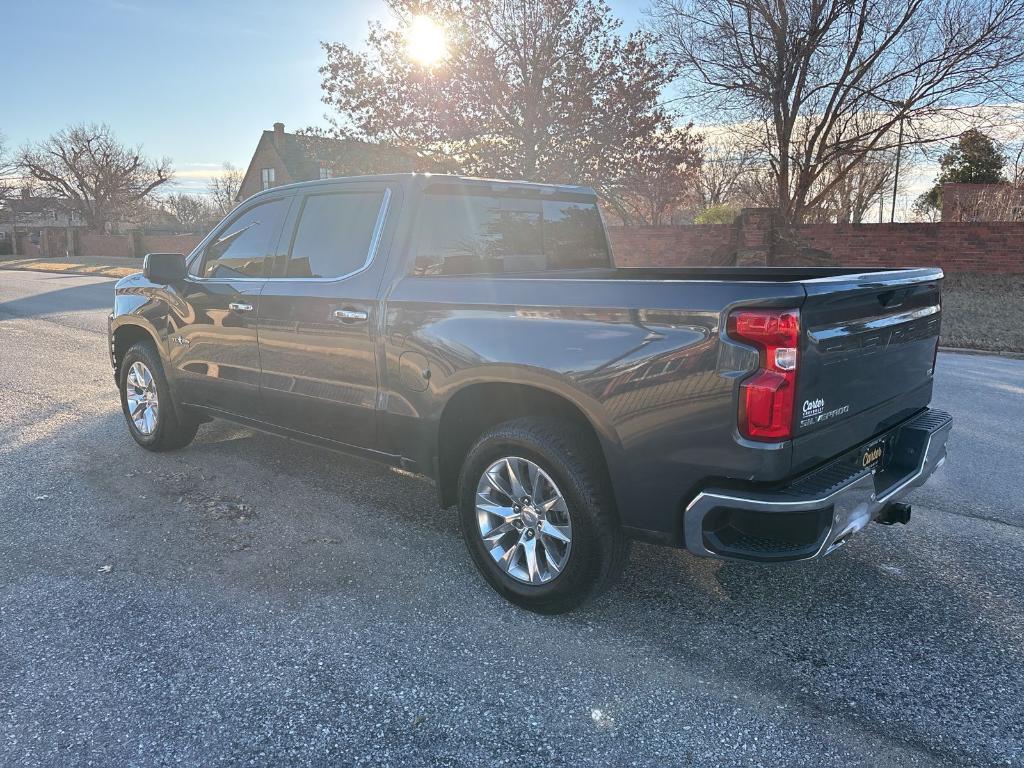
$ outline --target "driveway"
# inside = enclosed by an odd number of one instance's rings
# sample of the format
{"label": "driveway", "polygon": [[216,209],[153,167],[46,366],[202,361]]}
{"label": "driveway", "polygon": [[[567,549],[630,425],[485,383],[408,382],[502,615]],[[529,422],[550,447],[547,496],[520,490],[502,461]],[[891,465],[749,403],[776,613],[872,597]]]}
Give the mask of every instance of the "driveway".
{"label": "driveway", "polygon": [[0,284],[0,765],[251,765],[320,764],[412,765],[865,766],[1024,764],[1024,549],[1021,469],[1024,465],[1024,361],[940,354],[935,403],[956,416],[949,461],[932,482],[914,493],[910,526],[872,526],[822,563],[770,566],[700,560],[678,551],[636,545],[621,584],[586,608],[564,617],[539,617],[508,606],[478,578],[459,540],[454,513],[439,508],[431,484],[381,467],[224,424],[205,425],[192,447],[158,456],[135,447],[122,422],[106,354],[105,323],[111,280],[7,271]]}

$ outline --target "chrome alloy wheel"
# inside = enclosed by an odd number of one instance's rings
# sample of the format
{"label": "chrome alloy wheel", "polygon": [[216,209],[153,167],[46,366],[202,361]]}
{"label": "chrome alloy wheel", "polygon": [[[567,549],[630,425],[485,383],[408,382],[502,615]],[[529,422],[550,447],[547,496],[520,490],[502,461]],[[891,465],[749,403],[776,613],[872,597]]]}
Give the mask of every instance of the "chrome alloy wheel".
{"label": "chrome alloy wheel", "polygon": [[476,511],[479,530],[486,549],[502,570],[518,581],[534,585],[550,582],[562,572],[569,558],[572,538],[572,527],[566,502],[561,492],[549,476],[534,462],[518,457],[504,457],[491,464],[482,475],[477,487]]}
{"label": "chrome alloy wheel", "polygon": [[132,364],[128,373],[126,383],[126,397],[129,415],[136,429],[142,434],[148,436],[154,433],[158,422],[159,406],[157,388],[152,374],[144,363],[137,361]]}

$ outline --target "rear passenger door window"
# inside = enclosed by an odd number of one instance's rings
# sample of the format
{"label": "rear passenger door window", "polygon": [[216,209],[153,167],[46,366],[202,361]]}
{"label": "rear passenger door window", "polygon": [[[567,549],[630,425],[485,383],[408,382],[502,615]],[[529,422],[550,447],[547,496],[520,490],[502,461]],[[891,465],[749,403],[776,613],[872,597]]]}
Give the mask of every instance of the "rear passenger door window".
{"label": "rear passenger door window", "polygon": [[497,273],[522,273],[581,268],[601,268],[610,266],[610,258],[597,205],[590,201],[566,201],[453,192],[427,192],[422,201],[418,218],[416,242],[417,253],[413,269],[415,275],[455,275]]}
{"label": "rear passenger door window", "polygon": [[263,278],[266,260],[276,246],[279,235],[290,204],[290,198],[278,198],[254,206],[246,210],[221,229],[207,247],[192,274],[204,278]]}
{"label": "rear passenger door window", "polygon": [[325,279],[345,277],[364,268],[372,260],[375,234],[379,227],[386,191],[346,191],[307,195],[303,202],[293,239],[279,276],[287,278]]}

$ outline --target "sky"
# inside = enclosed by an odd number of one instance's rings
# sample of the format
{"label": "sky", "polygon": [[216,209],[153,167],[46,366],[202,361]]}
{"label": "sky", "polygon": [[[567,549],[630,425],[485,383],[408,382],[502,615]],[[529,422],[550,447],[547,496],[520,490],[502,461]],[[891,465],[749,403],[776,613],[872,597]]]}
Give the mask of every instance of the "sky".
{"label": "sky", "polygon": [[[290,130],[324,124],[318,68],[323,61],[320,40],[337,41],[360,46],[370,20],[390,20],[390,13],[382,0],[205,0],[2,0],[2,28],[17,33],[4,35],[4,65],[0,79],[0,130],[11,148],[43,138],[68,125],[83,122],[106,122],[124,143],[143,145],[146,155],[170,158],[176,171],[173,191],[204,191],[210,177],[226,161],[245,169],[262,131],[280,120]],[[611,0],[610,5],[627,30],[637,28],[645,0]]]}

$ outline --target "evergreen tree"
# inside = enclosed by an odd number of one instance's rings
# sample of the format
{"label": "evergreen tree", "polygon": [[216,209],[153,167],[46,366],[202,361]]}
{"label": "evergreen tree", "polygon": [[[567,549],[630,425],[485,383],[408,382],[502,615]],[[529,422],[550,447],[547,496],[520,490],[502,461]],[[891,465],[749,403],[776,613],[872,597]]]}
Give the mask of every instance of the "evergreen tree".
{"label": "evergreen tree", "polygon": [[991,137],[976,129],[969,129],[960,136],[940,158],[940,172],[933,187],[919,197],[916,206],[922,212],[941,208],[941,188],[944,183],[996,184],[1007,181],[1002,171],[1006,164],[1006,158]]}

